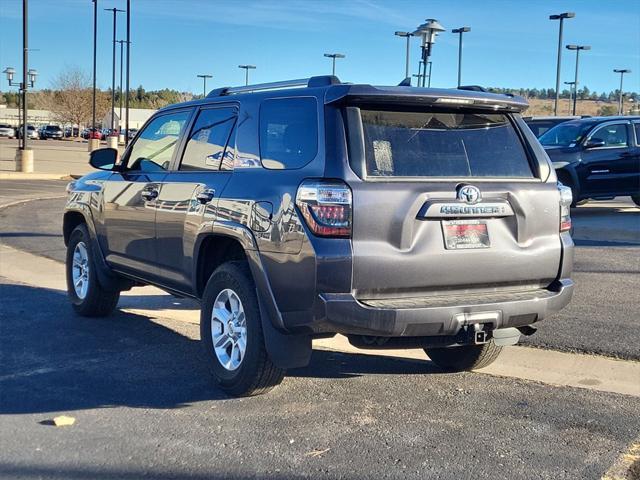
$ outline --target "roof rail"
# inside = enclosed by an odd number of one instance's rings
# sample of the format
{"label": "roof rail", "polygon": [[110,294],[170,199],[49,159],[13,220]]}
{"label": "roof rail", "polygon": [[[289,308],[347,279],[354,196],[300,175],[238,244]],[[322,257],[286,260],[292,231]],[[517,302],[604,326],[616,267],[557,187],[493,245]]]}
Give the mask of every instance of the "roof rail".
{"label": "roof rail", "polygon": [[224,87],[212,90],[206,97],[209,98],[235,94],[256,92],[261,91],[274,90],[297,87],[316,87],[333,85],[342,83],[336,76],[326,75],[328,76],[317,76],[308,78],[258,84],[236,87]]}

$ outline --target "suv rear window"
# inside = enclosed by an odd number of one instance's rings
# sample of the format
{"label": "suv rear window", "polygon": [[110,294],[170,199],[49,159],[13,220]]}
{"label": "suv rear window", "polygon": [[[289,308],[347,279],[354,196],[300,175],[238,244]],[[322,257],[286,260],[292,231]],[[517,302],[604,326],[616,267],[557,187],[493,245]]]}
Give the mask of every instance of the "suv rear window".
{"label": "suv rear window", "polygon": [[533,174],[525,149],[509,118],[504,114],[467,111],[442,111],[432,112],[376,110],[360,109],[363,128],[367,176],[373,177],[515,177],[532,178]]}
{"label": "suv rear window", "polygon": [[272,169],[294,169],[303,167],[316,156],[318,147],[318,132],[317,103],[314,97],[300,97],[264,100],[260,107],[260,155],[264,167]]}

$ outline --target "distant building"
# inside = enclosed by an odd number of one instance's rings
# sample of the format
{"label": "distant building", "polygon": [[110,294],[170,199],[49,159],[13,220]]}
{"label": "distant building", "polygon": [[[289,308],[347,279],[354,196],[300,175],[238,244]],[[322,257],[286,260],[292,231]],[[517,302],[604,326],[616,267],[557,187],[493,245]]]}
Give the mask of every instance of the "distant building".
{"label": "distant building", "polygon": [[[57,124],[54,117],[53,113],[47,110],[40,110],[28,109],[28,124],[36,126],[51,124]],[[22,123],[21,121],[22,113],[18,108],[8,108],[4,105],[0,105],[0,123],[4,124],[8,124],[16,127]]]}
{"label": "distant building", "polygon": [[[142,127],[145,122],[157,111],[153,109],[145,109],[129,108],[129,128],[134,128],[138,129]],[[120,108],[116,107],[113,111],[114,125],[116,129],[125,128],[125,118],[119,119]],[[109,128],[111,124],[111,112],[107,112],[101,121],[103,128]],[[125,117],[125,110],[123,109],[122,113],[124,118]]]}

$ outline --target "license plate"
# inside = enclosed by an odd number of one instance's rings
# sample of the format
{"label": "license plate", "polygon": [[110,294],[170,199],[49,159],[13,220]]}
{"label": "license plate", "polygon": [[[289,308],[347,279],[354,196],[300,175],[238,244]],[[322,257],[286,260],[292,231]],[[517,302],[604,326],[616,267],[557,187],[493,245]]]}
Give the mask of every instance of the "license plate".
{"label": "license plate", "polygon": [[469,249],[486,248],[490,247],[490,241],[486,221],[478,220],[454,220],[450,221],[444,220],[442,222],[445,245],[445,249]]}

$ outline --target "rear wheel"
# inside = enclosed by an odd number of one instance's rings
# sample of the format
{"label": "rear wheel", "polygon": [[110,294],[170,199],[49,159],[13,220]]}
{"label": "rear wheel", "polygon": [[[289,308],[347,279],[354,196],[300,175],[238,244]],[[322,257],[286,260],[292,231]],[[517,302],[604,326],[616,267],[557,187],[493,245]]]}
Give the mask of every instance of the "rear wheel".
{"label": "rear wheel", "polygon": [[117,290],[107,290],[103,288],[98,279],[91,243],[91,239],[86,225],[82,224],[74,229],[70,236],[67,248],[66,261],[66,275],[68,296],[75,311],[82,316],[97,317],[109,315],[116,307],[121,293]]}
{"label": "rear wheel", "polygon": [[201,341],[211,371],[215,381],[228,394],[236,396],[249,396],[265,393],[282,381],[285,371],[275,366],[267,354],[255,286],[248,266],[243,262],[227,262],[216,269],[210,278],[203,294],[200,325]]}
{"label": "rear wheel", "polygon": [[478,369],[485,367],[494,362],[501,352],[502,347],[498,346],[491,340],[483,345],[471,345],[443,348],[428,348],[424,349],[429,358],[437,365],[445,370],[452,371],[466,371]]}

